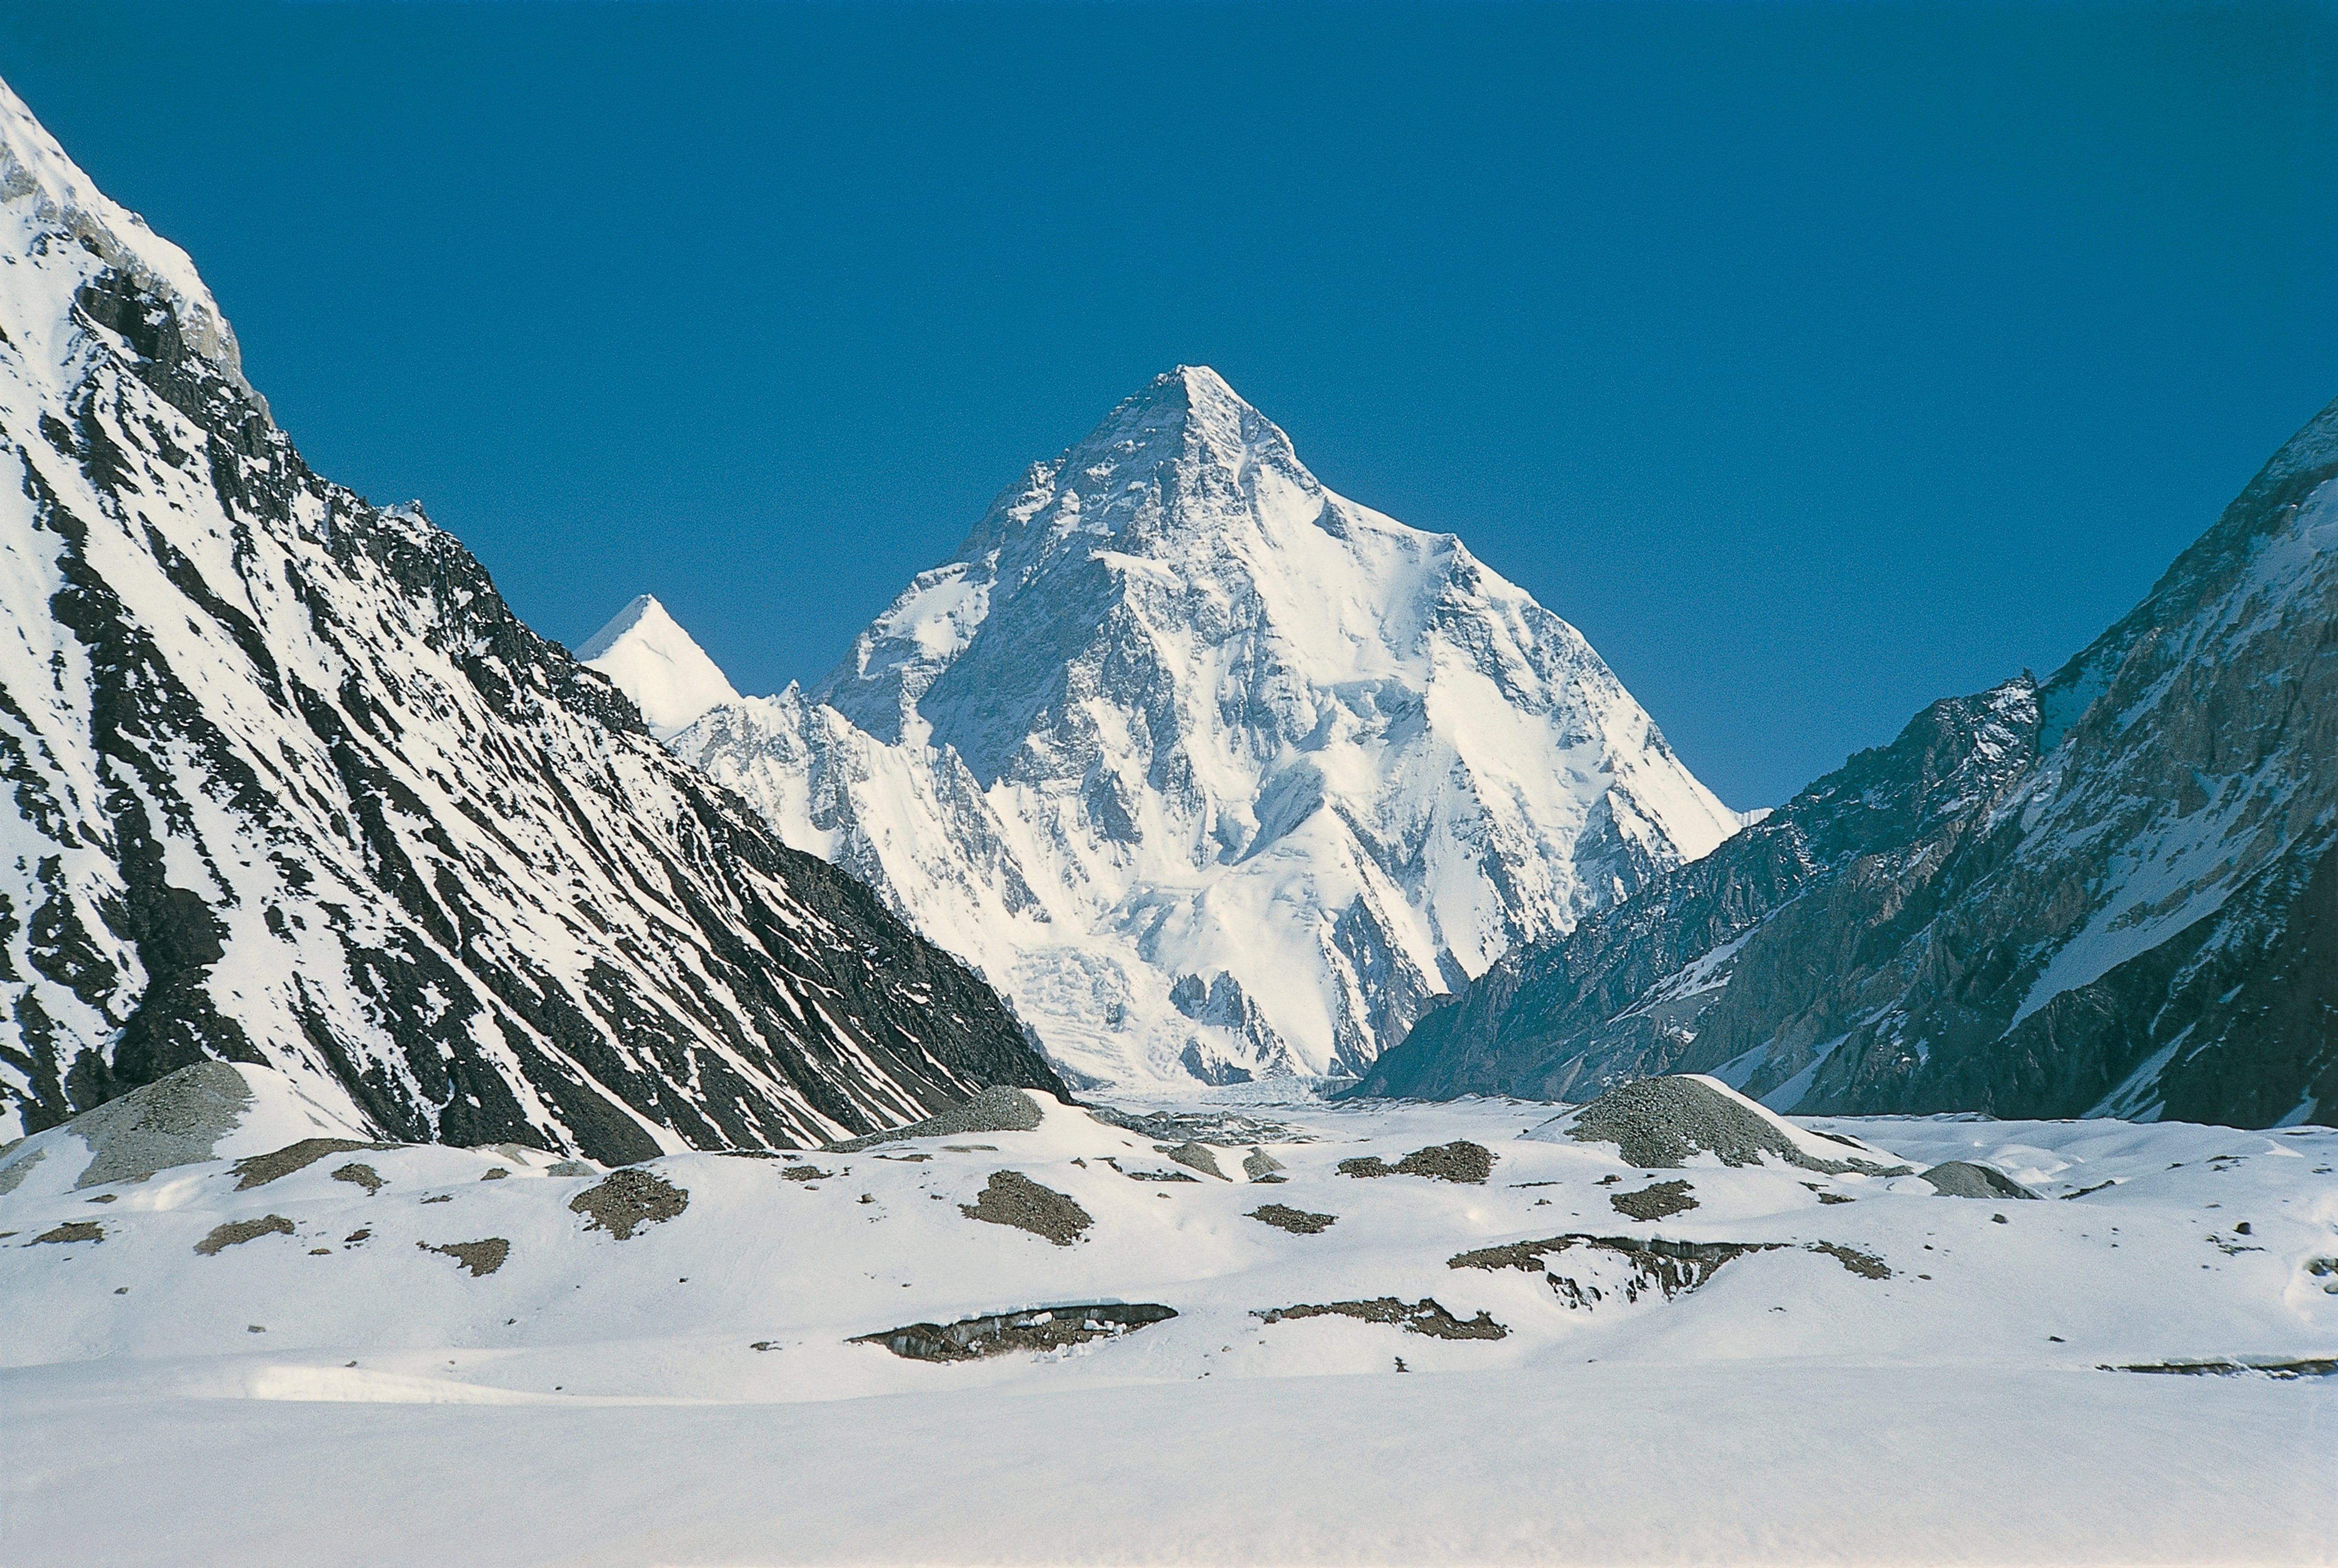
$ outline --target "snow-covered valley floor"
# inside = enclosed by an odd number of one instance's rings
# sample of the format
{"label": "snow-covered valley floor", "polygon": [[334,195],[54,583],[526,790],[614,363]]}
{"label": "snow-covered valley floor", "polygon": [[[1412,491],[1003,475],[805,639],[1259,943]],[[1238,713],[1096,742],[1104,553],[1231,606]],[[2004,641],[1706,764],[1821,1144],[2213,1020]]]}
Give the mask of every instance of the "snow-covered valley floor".
{"label": "snow-covered valley floor", "polygon": [[[2338,1558],[2338,1377],[2105,1371],[2196,1360],[2289,1365],[2338,1355],[2338,1133],[2117,1123],[1881,1119],[1804,1122],[1925,1167],[1960,1158],[1997,1168],[2044,1200],[1943,1198],[1922,1179],[1716,1162],[1650,1171],[1542,1127],[1558,1108],[1503,1100],[1345,1106],[1233,1090],[1194,1121],[1135,1129],[1050,1103],[1041,1125],[781,1159],[688,1154],[608,1176],[515,1149],[329,1148],[311,1161],[257,1159],[309,1137],[360,1141],[262,1070],[241,1070],[254,1100],[207,1160],[77,1188],[96,1146],[55,1129],[0,1157],[1,1555],[13,1564],[1184,1563],[2300,1563]],[[860,1336],[1027,1311],[1106,1304],[1174,1308],[1006,1324],[1023,1347],[956,1362],[917,1360]],[[1339,1170],[1460,1141],[1493,1156],[1482,1184],[1460,1150],[1373,1176]]]}

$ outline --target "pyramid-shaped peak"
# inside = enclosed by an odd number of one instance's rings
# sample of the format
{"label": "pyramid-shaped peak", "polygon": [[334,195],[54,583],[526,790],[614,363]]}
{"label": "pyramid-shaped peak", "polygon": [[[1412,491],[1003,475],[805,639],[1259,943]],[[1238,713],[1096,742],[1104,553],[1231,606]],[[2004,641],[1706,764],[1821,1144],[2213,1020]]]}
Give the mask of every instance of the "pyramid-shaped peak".
{"label": "pyramid-shaped peak", "polygon": [[581,662],[603,674],[634,700],[653,731],[663,738],[679,731],[714,707],[737,703],[740,696],[716,664],[653,596],[643,594],[633,599],[576,653]]}
{"label": "pyramid-shaped peak", "polygon": [[1237,393],[1220,373],[1211,367],[1180,365],[1158,379],[1157,383],[1173,383],[1182,388],[1190,405],[1230,403],[1241,409],[1251,409],[1251,406]]}
{"label": "pyramid-shaped peak", "polygon": [[1210,367],[1181,365],[1154,378],[1144,390],[1122,400],[1070,451],[1069,471],[1076,474],[1102,463],[1116,468],[1132,461],[1148,463],[1188,457],[1233,468],[1272,453],[1273,460],[1298,470],[1300,467],[1288,436]]}
{"label": "pyramid-shaped peak", "polygon": [[659,622],[675,626],[670,615],[653,596],[643,593],[631,600],[575,652],[580,661],[588,661],[603,655],[627,633],[648,621],[653,628]]}
{"label": "pyramid-shaped peak", "polygon": [[1126,415],[1166,416],[1172,419],[1221,417],[1262,419],[1257,409],[1242,398],[1222,375],[1209,366],[1178,366],[1158,376],[1143,390],[1124,400],[1104,422],[1107,428]]}

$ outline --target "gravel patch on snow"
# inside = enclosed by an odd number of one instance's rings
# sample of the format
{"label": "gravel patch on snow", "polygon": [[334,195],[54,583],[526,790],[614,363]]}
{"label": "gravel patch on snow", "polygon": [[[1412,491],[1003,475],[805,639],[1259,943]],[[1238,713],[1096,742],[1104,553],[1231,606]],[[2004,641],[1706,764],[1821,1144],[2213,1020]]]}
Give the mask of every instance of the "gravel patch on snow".
{"label": "gravel patch on snow", "polygon": [[1921,1178],[1932,1185],[1940,1195],[1958,1198],[2036,1199],[2040,1197],[1993,1168],[1974,1162],[1952,1159],[1920,1172]]}
{"label": "gravel patch on snow", "polygon": [[1278,1204],[1268,1204],[1249,1212],[1247,1217],[1295,1234],[1319,1234],[1335,1223],[1338,1217],[1331,1214],[1313,1213]]}
{"label": "gravel patch on snow", "polygon": [[1177,1317],[1175,1309],[1157,1304],[1102,1303],[1041,1308],[968,1318],[946,1326],[920,1323],[856,1336],[848,1343],[881,1345],[905,1359],[941,1362],[971,1360],[1018,1351],[1044,1353],[1100,1338],[1115,1336]]}
{"label": "gravel patch on snow", "polygon": [[388,1150],[398,1145],[330,1138],[305,1139],[266,1154],[249,1157],[235,1162],[231,1171],[238,1178],[235,1190],[241,1191],[267,1184],[297,1172],[331,1154]]}
{"label": "gravel patch on snow", "polygon": [[362,1187],[369,1197],[377,1193],[386,1181],[372,1166],[352,1161],[339,1168],[330,1173],[331,1179],[347,1182]]}
{"label": "gravel patch on snow", "polygon": [[294,1223],[285,1217],[270,1214],[259,1218],[222,1223],[212,1229],[204,1238],[194,1245],[193,1251],[200,1256],[215,1256],[228,1247],[239,1245],[270,1234],[295,1234]]}
{"label": "gravel patch on snow", "polygon": [[589,1216],[586,1228],[606,1228],[620,1241],[632,1238],[637,1227],[671,1220],[687,1208],[689,1193],[653,1172],[629,1168],[614,1172],[602,1182],[573,1197],[568,1206],[572,1211]]}
{"label": "gravel patch on snow", "polygon": [[1154,1145],[1155,1151],[1180,1164],[1222,1180],[1231,1180],[1218,1165],[1214,1152],[1210,1145],[1198,1141],[1190,1141],[1176,1146]]}
{"label": "gravel patch on snow", "polygon": [[165,1169],[211,1159],[220,1140],[236,1129],[252,1100],[252,1092],[241,1073],[225,1062],[204,1060],[182,1069],[70,1119],[64,1127],[87,1143],[94,1156],[74,1183],[76,1188],[131,1179]]}
{"label": "gravel patch on snow", "polygon": [[453,1257],[476,1277],[492,1275],[499,1269],[507,1259],[511,1245],[506,1238],[489,1238],[476,1241],[430,1246],[418,1241],[418,1247],[428,1252]]}
{"label": "gravel patch on snow", "polygon": [[1403,1157],[1392,1166],[1377,1157],[1363,1157],[1339,1161],[1339,1174],[1365,1179],[1400,1174],[1465,1184],[1484,1184],[1489,1178],[1495,1157],[1484,1146],[1463,1139],[1448,1144],[1420,1149]]}
{"label": "gravel patch on snow", "polygon": [[1684,1179],[1655,1183],[1636,1192],[1610,1194],[1609,1201],[1614,1208],[1627,1217],[1644,1221],[1653,1221],[1696,1208],[1698,1204],[1690,1183]]}
{"label": "gravel patch on snow", "polygon": [[850,1153],[904,1140],[935,1137],[1036,1130],[1045,1119],[1041,1105],[1028,1093],[1010,1086],[997,1086],[986,1090],[967,1101],[933,1117],[890,1131],[825,1145],[828,1152]]}
{"label": "gravel patch on snow", "polygon": [[1072,1198],[1035,1182],[1016,1170],[993,1171],[975,1203],[959,1205],[960,1211],[969,1218],[1023,1229],[1044,1238],[1058,1247],[1067,1247],[1095,1223],[1093,1217]]}
{"label": "gravel patch on snow", "polygon": [[1469,1320],[1460,1320],[1432,1298],[1407,1304],[1393,1296],[1367,1300],[1352,1300],[1261,1310],[1253,1314],[1267,1325],[1284,1320],[1334,1316],[1368,1322],[1399,1325],[1410,1333],[1448,1340],[1500,1340],[1510,1331],[1481,1309]]}
{"label": "gravel patch on snow", "polygon": [[[46,1149],[36,1149],[0,1169],[0,1197],[4,1197],[16,1188],[34,1170],[45,1157]],[[17,1139],[18,1144],[25,1140]]]}

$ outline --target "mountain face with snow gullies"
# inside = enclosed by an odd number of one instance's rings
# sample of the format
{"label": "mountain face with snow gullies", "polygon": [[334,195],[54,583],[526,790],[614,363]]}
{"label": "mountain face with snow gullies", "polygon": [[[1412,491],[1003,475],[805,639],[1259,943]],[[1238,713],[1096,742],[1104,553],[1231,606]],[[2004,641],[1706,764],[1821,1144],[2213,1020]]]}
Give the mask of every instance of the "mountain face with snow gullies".
{"label": "mountain face with snow gullies", "polygon": [[0,764],[16,807],[0,829],[0,988],[14,1027],[0,1051],[0,1090],[30,1133],[207,1057],[276,1067],[349,1122],[398,1141],[511,1142],[624,1161],[677,1149],[806,1144],[916,1120],[996,1081],[1057,1087],[993,993],[827,864],[783,847],[749,810],[666,754],[624,695],[515,619],[476,559],[414,508],[378,508],[309,471],[241,373],[232,333],[186,256],[95,190],[11,93],[0,86],[0,463],[12,476],[0,489]]}
{"label": "mountain face with snow gullies", "polygon": [[579,662],[600,672],[634,701],[653,735],[668,739],[717,705],[739,703],[741,697],[714,662],[653,596],[640,595],[575,653]]}
{"label": "mountain face with snow gullies", "polygon": [[1582,1099],[1614,1082],[1655,1073],[1709,1071],[1778,1109],[1814,1114],[1974,1110],[2020,1117],[2111,1116],[2265,1126],[2329,1117],[2338,1089],[2338,402],[2294,437],[2131,613],[2041,686],[2027,678],[1928,709],[1889,747],[1862,754],[1704,861],[1671,873],[1560,940],[1518,952],[1380,1060],[1358,1092],[1438,1098],[1474,1092]]}
{"label": "mountain face with snow gullies", "polygon": [[1361,1070],[1439,996],[1481,972],[1514,943],[1557,934],[1665,870],[1708,853],[1740,823],[1678,761],[1649,717],[1576,630],[1477,561],[1455,537],[1410,528],[1327,490],[1300,462],[1285,435],[1206,369],[1179,368],[1117,407],[1086,439],[1006,490],[949,562],[918,576],[817,687],[715,709],[673,742],[679,753],[757,803],[786,838],[866,880],[918,927],[982,970],[1059,1062],[1105,1082]]}

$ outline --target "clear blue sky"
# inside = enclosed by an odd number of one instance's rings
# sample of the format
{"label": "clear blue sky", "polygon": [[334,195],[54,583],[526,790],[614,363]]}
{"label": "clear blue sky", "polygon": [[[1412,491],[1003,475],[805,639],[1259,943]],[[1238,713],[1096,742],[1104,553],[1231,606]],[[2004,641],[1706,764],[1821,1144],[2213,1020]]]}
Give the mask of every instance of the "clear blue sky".
{"label": "clear blue sky", "polygon": [[750,692],[820,675],[913,572],[946,557],[996,491],[1164,368],[1209,362],[1281,424],[1327,484],[1420,527],[1447,530],[1586,631],[1700,773],[1736,806],[1776,801],[1940,696],[2059,663],[2133,602],[2284,439],[2338,391],[2338,10],[2323,7],[911,5],[0,5],[0,70],[101,183],[192,252],[240,330],[251,373],[313,465],[381,501],[417,498],[483,557],[521,616],[573,646],[637,591],[656,592]]}

